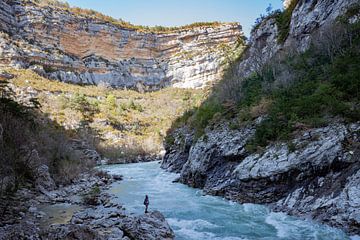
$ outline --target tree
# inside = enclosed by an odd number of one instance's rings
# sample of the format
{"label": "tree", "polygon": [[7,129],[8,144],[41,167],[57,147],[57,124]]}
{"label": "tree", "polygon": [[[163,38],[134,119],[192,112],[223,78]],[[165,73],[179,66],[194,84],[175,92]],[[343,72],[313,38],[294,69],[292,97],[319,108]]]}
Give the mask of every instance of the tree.
{"label": "tree", "polygon": [[271,2],[266,9],[267,16],[268,14],[269,16],[272,12],[273,8]]}

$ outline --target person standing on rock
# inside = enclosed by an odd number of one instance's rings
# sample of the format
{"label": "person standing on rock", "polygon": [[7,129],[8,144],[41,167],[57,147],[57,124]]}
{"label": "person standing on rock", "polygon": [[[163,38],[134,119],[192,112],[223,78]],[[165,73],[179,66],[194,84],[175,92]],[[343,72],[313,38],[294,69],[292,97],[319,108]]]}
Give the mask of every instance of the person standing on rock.
{"label": "person standing on rock", "polygon": [[148,213],[148,209],[149,201],[148,195],[146,195],[144,201],[145,209],[145,213]]}

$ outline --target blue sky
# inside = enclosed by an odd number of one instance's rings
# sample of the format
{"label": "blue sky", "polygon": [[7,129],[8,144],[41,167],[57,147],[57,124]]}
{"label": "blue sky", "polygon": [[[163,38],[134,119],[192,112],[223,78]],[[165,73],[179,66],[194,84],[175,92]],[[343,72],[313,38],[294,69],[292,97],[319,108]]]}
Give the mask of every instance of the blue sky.
{"label": "blue sky", "polygon": [[153,26],[157,25],[168,26],[176,26],[188,24],[195,22],[220,21],[225,22],[240,22],[243,26],[245,34],[248,35],[255,20],[261,13],[265,13],[265,10],[271,3],[274,9],[282,8],[282,0],[66,0],[73,6],[93,9],[115,18],[121,18],[134,24]]}

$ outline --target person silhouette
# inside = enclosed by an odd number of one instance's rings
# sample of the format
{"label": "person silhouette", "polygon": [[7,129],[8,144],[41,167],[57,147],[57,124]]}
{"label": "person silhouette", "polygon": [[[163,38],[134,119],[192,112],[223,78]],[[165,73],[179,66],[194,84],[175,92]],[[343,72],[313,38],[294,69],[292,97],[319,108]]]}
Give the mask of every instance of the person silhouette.
{"label": "person silhouette", "polygon": [[146,195],[144,201],[145,209],[145,213],[148,213],[148,209],[149,201],[148,195]]}

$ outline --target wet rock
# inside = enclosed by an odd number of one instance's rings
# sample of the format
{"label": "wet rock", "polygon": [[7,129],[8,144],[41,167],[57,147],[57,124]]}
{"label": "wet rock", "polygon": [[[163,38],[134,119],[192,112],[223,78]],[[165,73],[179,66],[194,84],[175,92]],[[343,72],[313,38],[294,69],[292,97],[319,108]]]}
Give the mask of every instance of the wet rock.
{"label": "wet rock", "polygon": [[123,180],[123,176],[121,175],[113,174],[112,177],[114,180],[119,181]]}
{"label": "wet rock", "polygon": [[135,217],[128,217],[123,220],[121,226],[126,236],[131,238],[129,239],[148,240],[174,239],[174,234],[164,217],[159,211],[155,211],[147,214]]}
{"label": "wet rock", "polygon": [[[206,130],[206,135],[193,143],[189,151],[187,159],[181,168],[179,181],[194,187],[203,188],[206,193],[222,196],[243,203],[247,202],[265,204],[270,204],[274,210],[287,212],[294,215],[311,217],[325,223],[342,228],[351,233],[359,234],[359,194],[358,194],[360,163],[359,135],[360,123],[350,124],[335,123],[330,126],[298,132],[291,143],[295,149],[289,149],[288,144],[279,142],[271,144],[260,153],[251,153],[246,151],[245,147],[246,143],[254,134],[254,127],[246,126],[238,130],[232,130],[223,125]],[[169,170],[173,170],[168,160],[177,161],[171,157],[185,153],[179,148],[169,146],[168,156],[163,159],[167,162],[162,166],[169,166]]]}
{"label": "wet rock", "polygon": [[165,154],[161,163],[161,168],[166,169],[169,171],[179,173],[188,159],[191,146],[193,142],[194,134],[192,130],[191,131],[188,127],[185,127],[175,130],[169,138],[169,141],[174,140],[171,142],[166,144],[166,150]]}
{"label": "wet rock", "polygon": [[247,153],[245,146],[248,140],[255,134],[255,130],[254,126],[250,125],[247,126],[238,130],[230,130],[227,125],[222,125],[213,131],[206,131],[205,135],[192,146],[189,153],[189,158],[182,168],[180,181],[195,187],[200,187],[211,188],[220,184],[221,179],[227,179],[226,175],[228,175],[230,169],[243,160]]}

